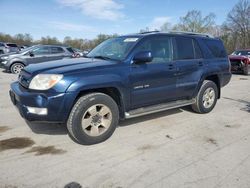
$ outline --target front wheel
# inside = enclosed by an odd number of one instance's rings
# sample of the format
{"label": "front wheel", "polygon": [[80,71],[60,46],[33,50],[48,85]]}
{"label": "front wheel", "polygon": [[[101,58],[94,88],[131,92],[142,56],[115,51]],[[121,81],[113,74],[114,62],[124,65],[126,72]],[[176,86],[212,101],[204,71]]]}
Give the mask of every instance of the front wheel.
{"label": "front wheel", "polygon": [[25,66],[21,63],[15,63],[11,65],[11,73],[15,74],[19,74],[24,67]]}
{"label": "front wheel", "polygon": [[244,66],[243,71],[244,76],[245,75],[249,75],[249,71],[250,67],[249,65],[245,65],[247,66]]}
{"label": "front wheel", "polygon": [[203,114],[204,113],[208,113],[213,110],[213,109],[216,104],[218,96],[218,90],[217,86],[214,82],[209,80],[205,80],[202,85],[198,94],[196,97],[196,101],[192,106],[192,108],[195,112]]}
{"label": "front wheel", "polygon": [[73,107],[70,114],[67,122],[67,126],[70,136],[74,138],[78,143],[83,144],[96,144],[104,141],[110,137],[114,132],[119,120],[119,112],[118,107],[115,101],[109,96],[105,94],[101,93],[92,93],[83,96],[79,98]]}

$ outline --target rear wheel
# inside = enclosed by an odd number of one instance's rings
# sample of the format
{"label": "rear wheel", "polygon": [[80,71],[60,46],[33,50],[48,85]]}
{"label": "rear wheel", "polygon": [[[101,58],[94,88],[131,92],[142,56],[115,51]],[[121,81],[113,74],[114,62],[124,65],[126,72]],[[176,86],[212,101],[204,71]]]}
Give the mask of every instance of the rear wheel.
{"label": "rear wheel", "polygon": [[198,94],[196,97],[196,101],[192,106],[192,108],[195,112],[200,113],[208,113],[213,110],[213,109],[216,104],[218,96],[218,90],[217,85],[213,82],[209,80],[205,80],[202,85]]}
{"label": "rear wheel", "polygon": [[105,94],[101,93],[92,93],[79,98],[73,107],[67,122],[67,126],[69,133],[78,143],[83,144],[94,144],[105,141],[107,139],[112,135],[118,123],[119,119],[119,112],[118,107],[115,101],[109,96]]}
{"label": "rear wheel", "polygon": [[25,66],[21,63],[15,63],[11,65],[11,73],[15,74],[19,74],[24,67]]}

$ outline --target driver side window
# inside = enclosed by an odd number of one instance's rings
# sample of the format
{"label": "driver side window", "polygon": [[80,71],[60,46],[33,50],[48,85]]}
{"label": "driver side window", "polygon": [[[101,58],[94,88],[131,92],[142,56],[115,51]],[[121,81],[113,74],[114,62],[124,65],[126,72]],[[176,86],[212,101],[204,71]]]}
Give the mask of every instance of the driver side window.
{"label": "driver side window", "polygon": [[136,53],[143,51],[151,51],[152,53],[153,58],[152,63],[166,63],[172,61],[172,46],[171,37],[163,36],[159,36],[161,37],[150,38],[143,41],[136,49]]}
{"label": "driver side window", "polygon": [[45,55],[50,54],[50,48],[45,46],[46,47],[40,47],[34,50],[33,49],[33,54],[36,55]]}

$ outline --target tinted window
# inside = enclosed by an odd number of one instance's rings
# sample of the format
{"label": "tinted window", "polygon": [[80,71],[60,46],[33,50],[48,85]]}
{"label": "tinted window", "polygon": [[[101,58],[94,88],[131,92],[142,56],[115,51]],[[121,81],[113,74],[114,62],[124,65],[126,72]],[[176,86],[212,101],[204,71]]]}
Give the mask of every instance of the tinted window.
{"label": "tinted window", "polygon": [[193,40],[193,45],[195,53],[195,58],[198,59],[199,59],[203,58],[201,50],[199,45],[196,40]]}
{"label": "tinted window", "polygon": [[19,47],[15,44],[10,43],[6,44],[7,46],[12,47]]}
{"label": "tinted window", "polygon": [[155,63],[161,63],[168,62],[172,60],[172,52],[171,38],[169,37],[158,37],[156,38],[152,38],[144,40],[136,49],[136,53],[142,51],[151,51],[152,53],[153,58],[152,62]]}
{"label": "tinted window", "polygon": [[227,57],[227,55],[222,42],[219,40],[204,40],[205,43],[213,56],[217,58]]}
{"label": "tinted window", "polygon": [[39,47],[33,50],[33,54],[36,55],[50,54],[50,48],[48,47]]}
{"label": "tinted window", "polygon": [[71,48],[67,48],[68,51],[72,53],[75,53],[73,49]]}
{"label": "tinted window", "polygon": [[4,43],[0,43],[0,46],[5,46]]}
{"label": "tinted window", "polygon": [[189,59],[193,59],[195,58],[192,38],[180,37],[176,37],[176,57],[177,55],[176,59],[179,60]]}
{"label": "tinted window", "polygon": [[241,55],[245,56],[250,55],[250,51],[237,51],[232,54],[234,55]]}
{"label": "tinted window", "polygon": [[51,49],[51,53],[54,54],[58,53],[62,53],[65,51],[60,47],[50,47]]}

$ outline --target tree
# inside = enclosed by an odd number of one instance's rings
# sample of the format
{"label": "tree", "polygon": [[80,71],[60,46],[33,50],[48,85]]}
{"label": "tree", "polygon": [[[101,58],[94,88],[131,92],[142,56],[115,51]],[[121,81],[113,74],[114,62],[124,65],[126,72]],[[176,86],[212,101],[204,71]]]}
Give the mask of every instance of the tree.
{"label": "tree", "polygon": [[176,25],[173,29],[175,30],[192,32],[205,33],[211,31],[211,29],[215,24],[215,14],[211,13],[208,15],[204,17],[202,17],[202,15],[201,11],[195,10],[191,10],[193,11],[189,11],[185,16],[180,18],[180,23]]}
{"label": "tree", "polygon": [[245,48],[250,47],[250,4],[249,0],[240,0],[233,8],[229,13],[226,21],[224,24],[224,30],[229,39],[231,39],[231,45],[233,45],[233,48]]}

